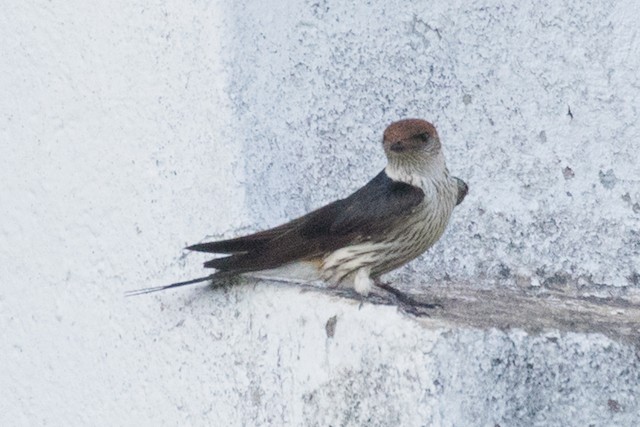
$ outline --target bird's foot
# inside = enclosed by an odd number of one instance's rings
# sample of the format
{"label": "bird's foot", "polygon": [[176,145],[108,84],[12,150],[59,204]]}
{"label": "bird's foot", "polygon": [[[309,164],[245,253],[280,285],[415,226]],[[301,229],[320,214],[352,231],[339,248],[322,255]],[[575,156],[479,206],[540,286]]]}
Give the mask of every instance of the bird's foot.
{"label": "bird's foot", "polygon": [[405,293],[387,284],[380,281],[375,281],[375,285],[386,292],[400,309],[410,314],[418,316],[428,316],[431,310],[438,308],[442,308],[442,305],[438,303],[428,303],[420,301]]}
{"label": "bird's foot", "polygon": [[[405,312],[417,316],[429,316],[431,311],[434,309],[443,307],[438,303],[426,303],[418,300],[385,283],[378,281],[374,281],[375,288],[382,290],[384,292],[371,292],[366,295],[359,293],[352,288],[333,287],[328,287],[322,288],[324,292],[341,297],[359,301],[358,309],[362,309],[365,302],[377,305],[393,305],[398,307]],[[310,288],[317,290],[316,286]]]}

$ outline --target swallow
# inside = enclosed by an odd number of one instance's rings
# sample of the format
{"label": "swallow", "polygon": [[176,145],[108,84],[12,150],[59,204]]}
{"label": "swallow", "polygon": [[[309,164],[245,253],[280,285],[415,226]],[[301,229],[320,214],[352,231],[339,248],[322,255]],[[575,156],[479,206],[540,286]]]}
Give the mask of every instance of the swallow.
{"label": "swallow", "polygon": [[216,270],[207,276],[168,285],[131,291],[129,295],[144,294],[207,281],[217,285],[230,278],[244,275],[294,281],[322,280],[333,286],[351,287],[359,294],[366,297],[373,289],[381,289],[399,297],[404,296],[400,291],[381,281],[381,276],[408,263],[428,250],[443,234],[455,207],[463,201],[468,192],[468,186],[464,181],[449,174],[439,137],[432,123],[419,119],[405,119],[390,124],[383,133],[382,144],[387,160],[387,166],[365,185],[352,194],[274,228],[231,239],[196,244],[185,248],[192,251],[223,255],[205,262],[204,267]]}

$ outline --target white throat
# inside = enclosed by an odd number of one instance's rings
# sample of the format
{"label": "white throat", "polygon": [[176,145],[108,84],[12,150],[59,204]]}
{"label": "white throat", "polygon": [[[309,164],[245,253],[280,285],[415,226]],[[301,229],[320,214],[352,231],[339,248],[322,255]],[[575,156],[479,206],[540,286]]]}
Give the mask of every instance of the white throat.
{"label": "white throat", "polygon": [[390,159],[385,169],[386,174],[393,180],[402,182],[422,188],[426,186],[441,183],[449,180],[449,173],[447,169],[443,155],[440,152],[437,156],[421,159],[415,162],[406,162],[395,159]]}

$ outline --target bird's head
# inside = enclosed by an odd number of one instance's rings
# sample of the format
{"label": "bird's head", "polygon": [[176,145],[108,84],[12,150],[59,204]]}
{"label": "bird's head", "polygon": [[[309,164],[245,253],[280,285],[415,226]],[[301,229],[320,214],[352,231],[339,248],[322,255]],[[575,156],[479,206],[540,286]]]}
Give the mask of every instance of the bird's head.
{"label": "bird's head", "polygon": [[423,176],[433,174],[438,175],[447,169],[441,148],[441,144],[435,128],[431,123],[420,119],[406,119],[391,123],[384,132],[383,141],[384,150],[388,160],[387,172],[397,177],[411,175],[418,175]]}
{"label": "bird's head", "polygon": [[397,160],[417,158],[427,156],[436,156],[440,151],[441,145],[435,127],[430,123],[424,120],[418,119],[405,119],[393,123],[386,128],[383,138],[383,144],[385,152],[388,158]]}

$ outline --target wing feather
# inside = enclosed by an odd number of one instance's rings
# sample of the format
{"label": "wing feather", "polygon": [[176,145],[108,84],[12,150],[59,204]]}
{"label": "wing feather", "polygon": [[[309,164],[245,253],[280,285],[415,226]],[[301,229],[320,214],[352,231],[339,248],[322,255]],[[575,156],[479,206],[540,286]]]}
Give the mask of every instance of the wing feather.
{"label": "wing feather", "polygon": [[456,205],[459,205],[463,201],[467,194],[469,189],[467,184],[461,179],[456,177],[453,178],[456,180],[458,192],[457,196]]}
{"label": "wing feather", "polygon": [[287,223],[274,228],[238,238],[195,245],[186,249],[214,253],[233,254],[226,257],[213,259],[205,263],[205,267],[240,273],[275,268],[296,260],[312,259],[359,241],[364,241],[376,236],[380,236],[412,212],[424,199],[424,193],[420,188],[404,183],[391,180],[383,171],[363,187],[348,197],[334,202]]}

